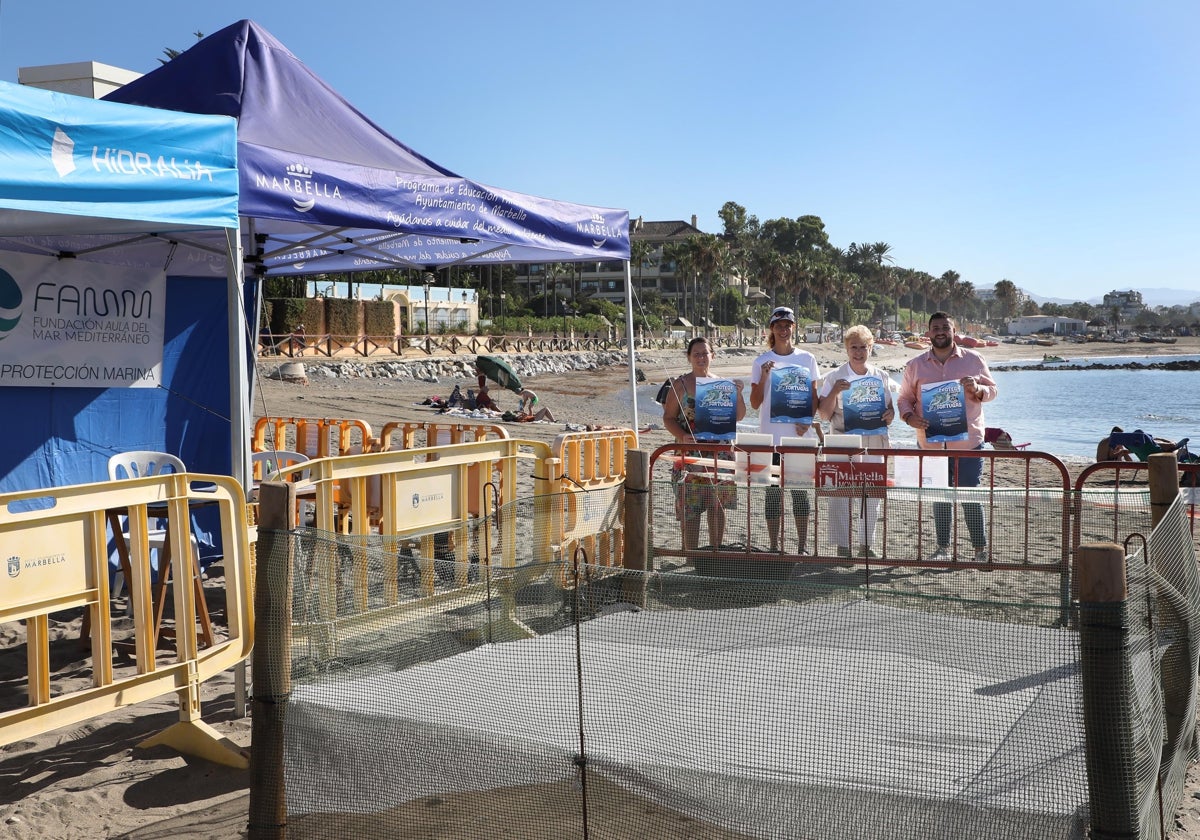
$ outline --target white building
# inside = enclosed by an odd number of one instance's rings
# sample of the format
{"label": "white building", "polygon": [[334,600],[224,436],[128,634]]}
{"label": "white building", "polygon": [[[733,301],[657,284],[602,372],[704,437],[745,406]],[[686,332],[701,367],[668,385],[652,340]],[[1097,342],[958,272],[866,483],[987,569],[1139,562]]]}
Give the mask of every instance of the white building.
{"label": "white building", "polygon": [[1051,333],[1055,335],[1067,335],[1085,333],[1088,325],[1085,320],[1060,316],[1040,315],[1015,317],[1007,323],[1007,331],[1009,335],[1031,335],[1041,333]]}
{"label": "white building", "polygon": [[1135,290],[1128,290],[1122,291],[1114,290],[1104,295],[1102,306],[1106,318],[1113,309],[1118,310],[1121,321],[1132,321],[1146,308],[1141,293]]}
{"label": "white building", "polygon": [[140,73],[97,62],[87,61],[71,63],[18,68],[18,80],[20,84],[47,90],[90,98],[98,99],[140,77]]}

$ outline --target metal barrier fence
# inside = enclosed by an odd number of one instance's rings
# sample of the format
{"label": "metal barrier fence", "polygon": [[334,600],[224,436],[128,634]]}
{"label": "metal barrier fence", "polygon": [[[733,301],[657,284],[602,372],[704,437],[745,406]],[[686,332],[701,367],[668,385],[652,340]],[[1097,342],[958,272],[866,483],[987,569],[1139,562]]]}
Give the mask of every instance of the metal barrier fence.
{"label": "metal barrier fence", "polygon": [[376,443],[371,427],[366,421],[355,419],[261,417],[256,421],[251,444],[252,451],[289,450],[299,452],[311,458],[356,454],[372,451]]}
{"label": "metal barrier fence", "polygon": [[404,422],[394,421],[384,426],[371,451],[393,451],[456,444],[493,438],[506,439],[510,435],[505,427],[496,424],[472,422],[448,421]]}
{"label": "metal barrier fence", "polygon": [[[1034,567],[1018,584],[1059,571],[1056,557],[1069,548],[1059,500],[1008,540],[1008,519],[987,531],[1001,549],[1049,539],[1046,549],[1029,548],[1030,563],[923,564],[912,571],[938,588],[914,588],[900,573],[900,542],[875,544],[893,563],[870,562],[877,578],[752,580],[602,566],[564,551],[563,501],[544,495],[491,511],[463,539],[483,547],[480,564],[416,560],[429,577],[399,573],[399,602],[387,610],[370,609],[372,596],[341,598],[337,621],[313,621],[311,593],[302,582],[313,567],[341,567],[360,549],[354,538],[306,530],[267,532],[260,551],[263,586],[281,593],[268,656],[255,668],[273,688],[260,710],[278,720],[276,763],[256,763],[273,749],[258,737],[250,837],[391,837],[406,833],[587,837],[590,828],[612,838],[659,837],[986,838],[1162,837],[1180,800],[1187,760],[1195,756],[1194,721],[1200,628],[1200,579],[1179,499],[1128,569],[1120,546],[1084,546],[1086,572],[1084,597],[1066,607],[1004,588],[1005,575]],[[964,498],[935,488],[885,486],[880,506],[975,500],[997,518],[1006,492],[1033,508],[1044,506],[1037,491],[1001,486],[1055,465],[989,465],[985,487]],[[352,576],[354,588],[373,594],[396,582],[395,543],[381,541],[363,551],[365,577]],[[605,487],[584,497],[607,503],[598,530],[637,529],[624,500]],[[811,488],[810,515],[839,497],[834,488]],[[490,550],[493,528],[515,549],[512,558]],[[801,554],[787,567],[808,571],[820,564]],[[296,636],[303,624],[329,632],[323,639]],[[1097,567],[1116,576],[1098,583]]]}
{"label": "metal barrier fence", "polygon": [[[670,509],[683,496],[696,495],[694,508],[724,510],[729,539],[723,541],[751,551],[762,551],[762,501],[769,488],[788,488],[794,495],[789,509],[803,505],[804,517],[783,516],[786,540],[775,553],[777,559],[799,564],[840,558],[835,548],[845,541],[832,525],[845,526],[843,515],[862,521],[870,508],[876,529],[875,540],[852,548],[871,548],[870,562],[942,566],[949,560],[960,566],[985,566],[991,569],[1063,566],[1068,559],[1068,511],[1054,509],[1047,518],[1045,500],[1067,496],[1071,486],[1066,466],[1052,454],[1023,451],[982,451],[744,446],[709,444],[668,444],[651,453],[651,481],[660,488],[670,487],[672,493],[654,493],[655,556],[678,557],[690,554],[666,539],[679,532]],[[970,521],[951,521],[951,557],[936,561],[922,559],[938,547],[925,527],[935,522],[931,504],[950,502],[1011,510],[1015,518],[984,517],[982,534],[987,545],[995,547],[986,562],[976,563],[968,545]],[[983,471],[977,487],[949,487],[948,472],[963,458],[981,458]],[[1061,539],[1052,547],[1035,545],[1033,533],[1045,534],[1048,528]],[[699,554],[722,554],[721,546],[699,547]],[[699,492],[690,495],[680,486],[689,483],[701,484]],[[718,493],[707,492],[707,483],[716,480]],[[790,550],[798,542],[805,552]],[[805,525],[803,535],[794,526]],[[740,504],[748,497],[754,504]]]}
{"label": "metal barrier fence", "polygon": [[[247,756],[200,719],[200,684],[247,656],[252,644],[252,613],[249,595],[250,561],[245,501],[239,483],[228,477],[180,473],[147,478],[0,494],[0,551],[7,560],[7,575],[0,604],[0,622],[27,622],[28,706],[0,711],[0,744],[7,744],[171,692],[179,694],[179,722],[141,745],[167,744],[183,752],[235,767],[247,767]],[[218,511],[225,573],[224,598],[226,637],[201,649],[197,623],[205,593],[192,585],[197,573],[191,551],[190,510],[198,506]],[[51,683],[48,623],[50,612],[82,607],[90,638],[90,686],[76,689]],[[162,617],[151,596],[150,520],[166,518],[167,530],[160,552],[172,545],[180,548],[170,553],[176,654],[166,662],[157,653],[157,629]],[[122,528],[128,537],[128,580],[133,620],[132,639],[115,630],[110,612],[109,539],[123,540]],[[113,665],[114,648],[126,653],[132,647],[132,659]],[[118,523],[116,533],[110,533],[110,523]]]}
{"label": "metal barrier fence", "polygon": [[[1151,512],[1149,498],[1149,464],[1144,462],[1107,461],[1090,465],[1081,472],[1074,483],[1077,499],[1074,511],[1073,545],[1092,539],[1105,539],[1124,545],[1133,534],[1148,535],[1151,525]],[[1180,463],[1178,467],[1180,490],[1190,522],[1190,532],[1200,552],[1200,463]]]}

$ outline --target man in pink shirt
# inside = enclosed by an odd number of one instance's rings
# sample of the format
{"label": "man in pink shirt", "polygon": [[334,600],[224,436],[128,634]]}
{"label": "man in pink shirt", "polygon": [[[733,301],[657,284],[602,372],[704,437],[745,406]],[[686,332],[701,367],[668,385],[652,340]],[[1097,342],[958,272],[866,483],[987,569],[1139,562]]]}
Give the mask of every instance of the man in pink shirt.
{"label": "man in pink shirt", "polygon": [[[996,398],[998,389],[982,356],[975,351],[962,349],[954,342],[954,322],[945,312],[936,312],[928,319],[931,349],[909,360],[903,375],[898,402],[901,420],[916,430],[919,448],[931,449],[982,450],[986,431],[982,404]],[[922,412],[921,390],[923,385],[956,380],[962,387],[967,425],[966,440],[932,443],[926,441],[925,430],[931,425]],[[950,546],[952,506],[949,502],[935,502],[933,506],[938,548],[930,559],[936,562],[950,562],[954,556]],[[964,515],[977,562],[988,562],[989,556],[982,507],[979,503],[963,503]],[[982,472],[982,458],[961,457],[949,460],[950,486],[974,487],[979,485]]]}

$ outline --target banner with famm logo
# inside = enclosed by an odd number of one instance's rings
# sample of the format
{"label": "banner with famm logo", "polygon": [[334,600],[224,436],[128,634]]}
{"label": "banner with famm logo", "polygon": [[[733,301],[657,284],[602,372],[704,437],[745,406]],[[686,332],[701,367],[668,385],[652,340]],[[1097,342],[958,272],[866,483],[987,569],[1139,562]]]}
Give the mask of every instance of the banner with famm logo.
{"label": "banner with famm logo", "polygon": [[0,254],[0,386],[30,387],[155,388],[161,383],[164,337],[166,273],[144,268],[101,264],[23,254]]}

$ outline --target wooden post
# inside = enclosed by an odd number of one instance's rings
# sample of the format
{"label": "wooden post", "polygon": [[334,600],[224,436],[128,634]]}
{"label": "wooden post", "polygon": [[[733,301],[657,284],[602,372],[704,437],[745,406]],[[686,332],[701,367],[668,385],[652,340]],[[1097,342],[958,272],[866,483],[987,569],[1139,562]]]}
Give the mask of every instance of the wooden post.
{"label": "wooden post", "polygon": [[1132,779],[1132,768],[1127,766],[1129,757],[1135,754],[1135,727],[1132,702],[1133,690],[1132,658],[1129,647],[1127,619],[1127,589],[1124,548],[1114,543],[1081,544],[1076,561],[1080,614],[1080,658],[1085,740],[1092,838],[1139,837],[1139,811],[1136,785],[1125,784]]}
{"label": "wooden post", "polygon": [[649,520],[650,465],[649,452],[639,449],[626,450],[625,466],[624,541],[623,566],[634,573],[626,577],[624,585],[624,600],[644,608],[647,576],[650,567],[649,556],[648,524]]}
{"label": "wooden post", "polygon": [[297,511],[295,485],[287,482],[263,482],[260,487],[259,537],[256,546],[255,619],[255,642],[253,654],[253,701],[250,796],[248,830],[248,840],[286,840],[286,794],[283,763],[284,726],[290,690],[290,664],[294,551],[291,533],[295,528]]}
{"label": "wooden post", "polygon": [[1149,471],[1149,488],[1151,503],[1152,527],[1157,527],[1168,509],[1174,502],[1179,493],[1178,459],[1174,453],[1160,453],[1151,454],[1148,459]]}

